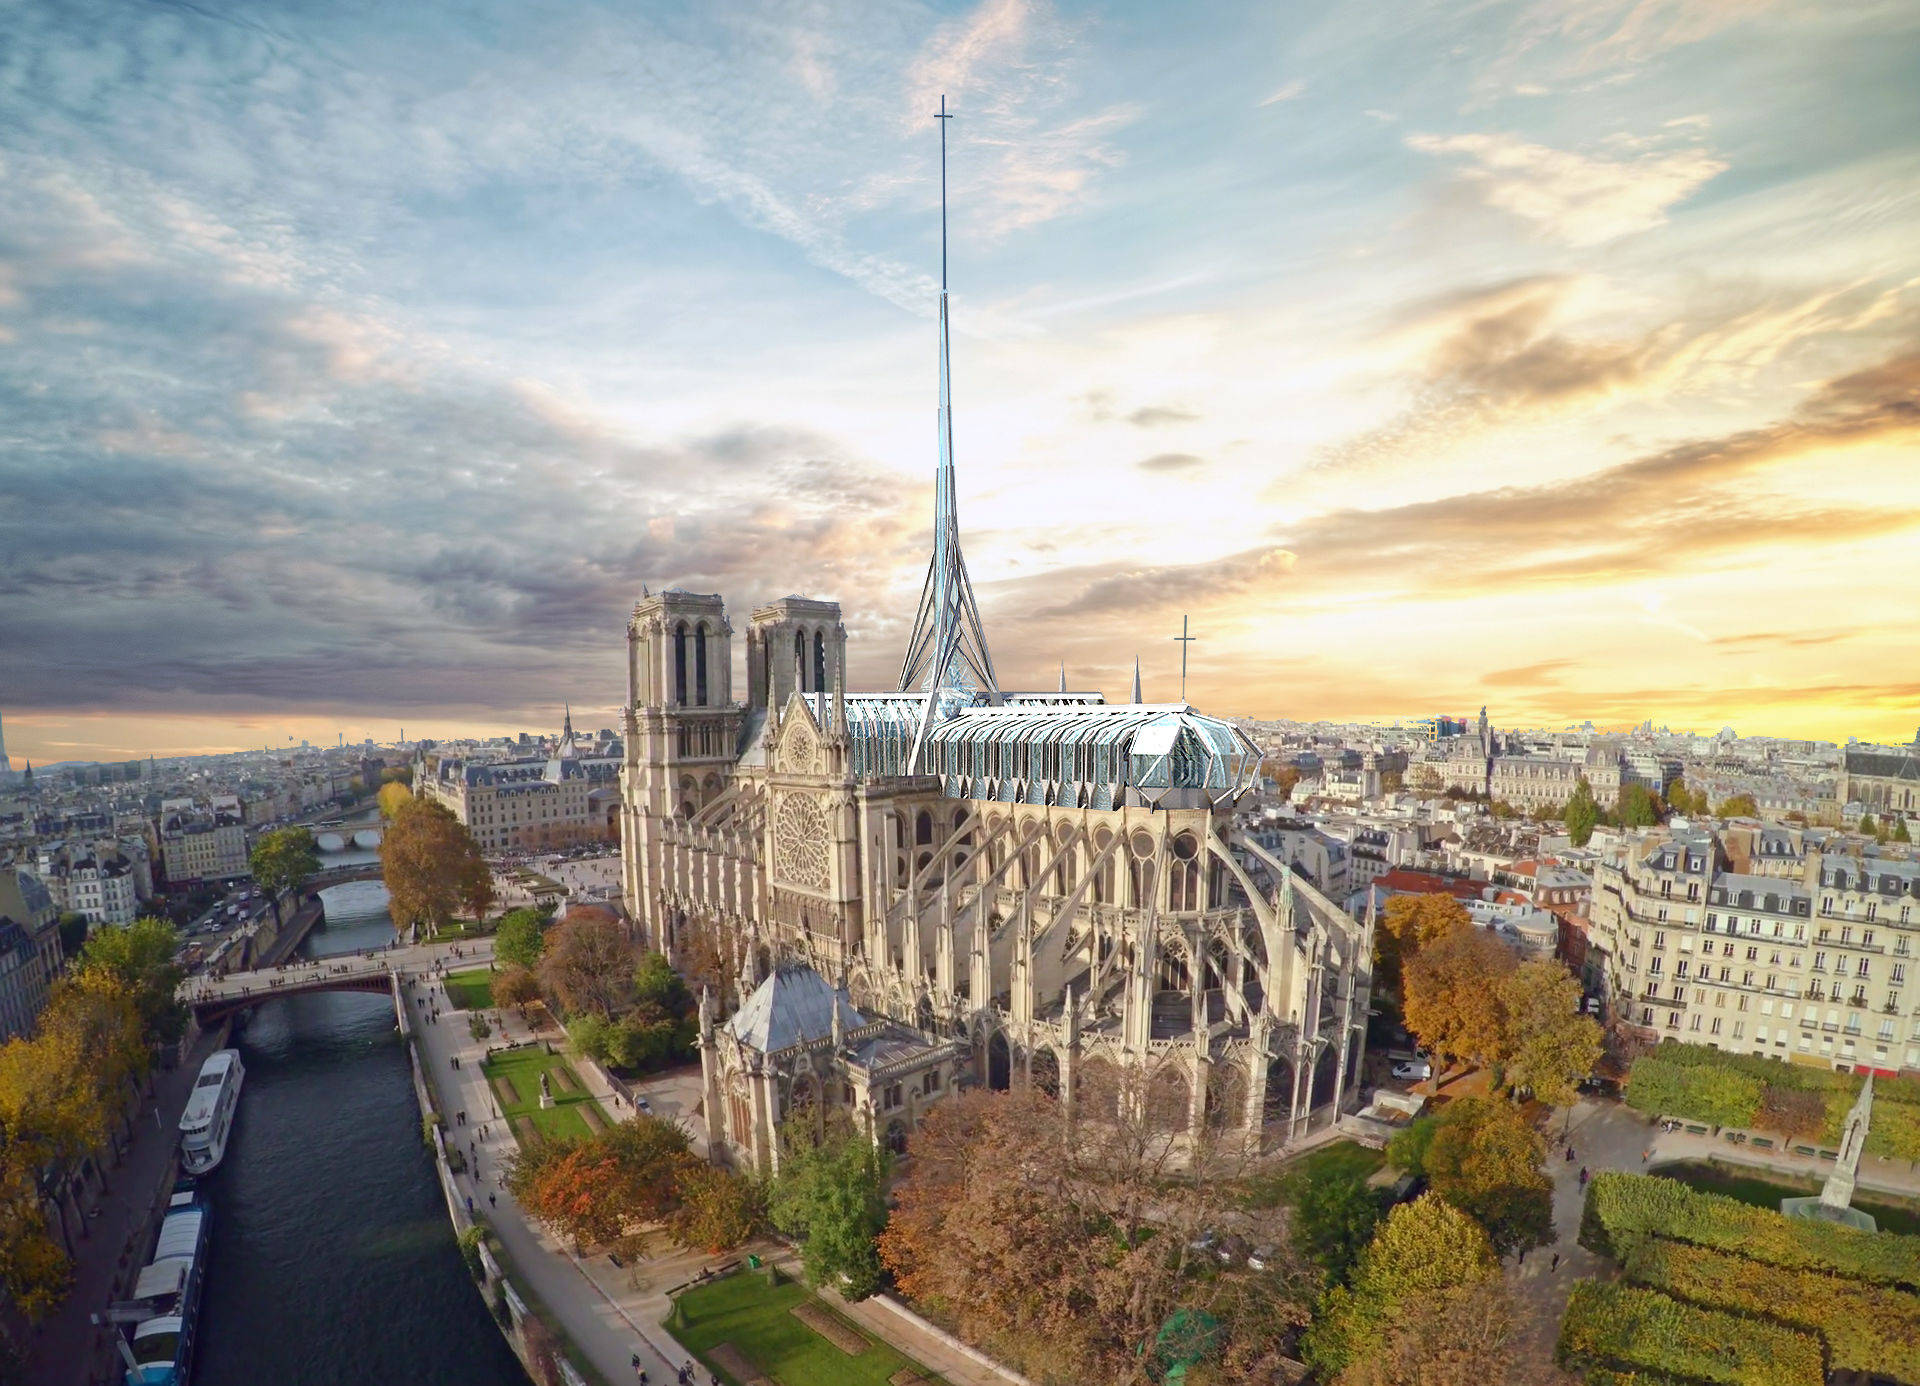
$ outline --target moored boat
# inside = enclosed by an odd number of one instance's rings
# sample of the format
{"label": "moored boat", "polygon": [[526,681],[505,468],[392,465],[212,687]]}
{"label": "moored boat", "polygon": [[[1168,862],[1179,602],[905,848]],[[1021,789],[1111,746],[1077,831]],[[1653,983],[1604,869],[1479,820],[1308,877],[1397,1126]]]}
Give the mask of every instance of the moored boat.
{"label": "moored boat", "polygon": [[224,1155],[244,1078],[244,1069],[237,1049],[223,1049],[208,1057],[190,1095],[180,1123],[182,1138],[182,1168],[191,1175],[202,1176],[217,1168]]}

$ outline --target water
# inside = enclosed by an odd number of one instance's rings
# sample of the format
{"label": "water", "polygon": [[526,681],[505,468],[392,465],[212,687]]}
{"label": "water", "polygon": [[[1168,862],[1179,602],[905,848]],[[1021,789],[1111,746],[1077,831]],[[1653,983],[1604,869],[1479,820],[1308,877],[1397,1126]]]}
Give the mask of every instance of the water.
{"label": "water", "polygon": [[[209,1183],[214,1225],[194,1386],[340,1386],[344,1383],[445,1383],[456,1386],[526,1386],[527,1378],[495,1326],[460,1257],[421,1131],[405,1049],[395,1030],[392,1004],[385,996],[346,993],[281,999],[259,1006],[236,1040],[248,1072],[235,1127],[224,1162]],[[304,950],[314,956],[357,951],[392,938],[383,885],[357,881],[326,891],[327,927],[312,934]]]}

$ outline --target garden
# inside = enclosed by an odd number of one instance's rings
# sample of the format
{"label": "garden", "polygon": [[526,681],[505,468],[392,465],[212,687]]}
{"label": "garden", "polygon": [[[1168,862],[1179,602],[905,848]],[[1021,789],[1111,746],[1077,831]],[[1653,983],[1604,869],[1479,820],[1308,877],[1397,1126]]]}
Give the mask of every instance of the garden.
{"label": "garden", "polygon": [[887,1345],[870,1337],[833,1311],[803,1285],[787,1279],[773,1285],[765,1274],[738,1272],[681,1294],[667,1323],[674,1337],[732,1386],[745,1386],[757,1376],[788,1386],[942,1386],[942,1379]]}
{"label": "garden", "polygon": [[493,973],[490,968],[480,967],[449,974],[443,982],[451,1004],[456,1008],[466,1010],[490,1009],[495,1005],[492,990]]}
{"label": "garden", "polygon": [[[530,1130],[557,1140],[582,1139],[606,1129],[609,1124],[603,1112],[565,1061],[541,1043],[497,1052],[487,1058],[483,1070],[502,1112],[523,1148]],[[540,1080],[545,1075],[554,1105],[544,1108],[540,1102]]]}

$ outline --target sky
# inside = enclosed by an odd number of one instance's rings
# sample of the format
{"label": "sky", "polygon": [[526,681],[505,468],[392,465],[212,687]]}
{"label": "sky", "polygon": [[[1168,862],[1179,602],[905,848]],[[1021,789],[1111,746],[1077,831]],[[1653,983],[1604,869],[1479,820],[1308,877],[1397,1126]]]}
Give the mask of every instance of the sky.
{"label": "sky", "polygon": [[13,764],[510,729],[618,725],[625,618],[644,585],[722,592],[738,633],[754,605],[791,591],[843,603],[856,689],[895,677],[930,548],[939,252],[939,101],[948,99],[955,441],[963,539],[1002,682],[1125,691],[1138,655],[1149,700],[1178,697],[1181,617],[1193,626],[1188,698],[1217,714],[1366,719],[1478,712],[1505,726],[1635,722],[1834,739],[1912,740],[1920,705],[1920,3],[1650,0],[1085,5],[1033,0],[724,5],[0,0],[0,714]]}

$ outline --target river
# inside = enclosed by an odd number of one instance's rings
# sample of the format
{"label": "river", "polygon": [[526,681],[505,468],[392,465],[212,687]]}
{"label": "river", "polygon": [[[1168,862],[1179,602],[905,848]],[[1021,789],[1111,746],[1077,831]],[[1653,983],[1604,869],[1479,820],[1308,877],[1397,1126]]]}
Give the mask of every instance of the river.
{"label": "river", "polygon": [[[433,1172],[391,1003],[385,996],[344,993],[274,1000],[259,1007],[237,1036],[247,1075],[229,1152],[210,1183],[214,1233],[193,1386],[339,1386],[343,1383],[445,1383],[449,1386],[526,1386],[527,1377],[504,1341],[463,1265]],[[383,885],[356,881],[325,891],[327,922],[302,949],[311,957],[358,951],[393,937]]]}

